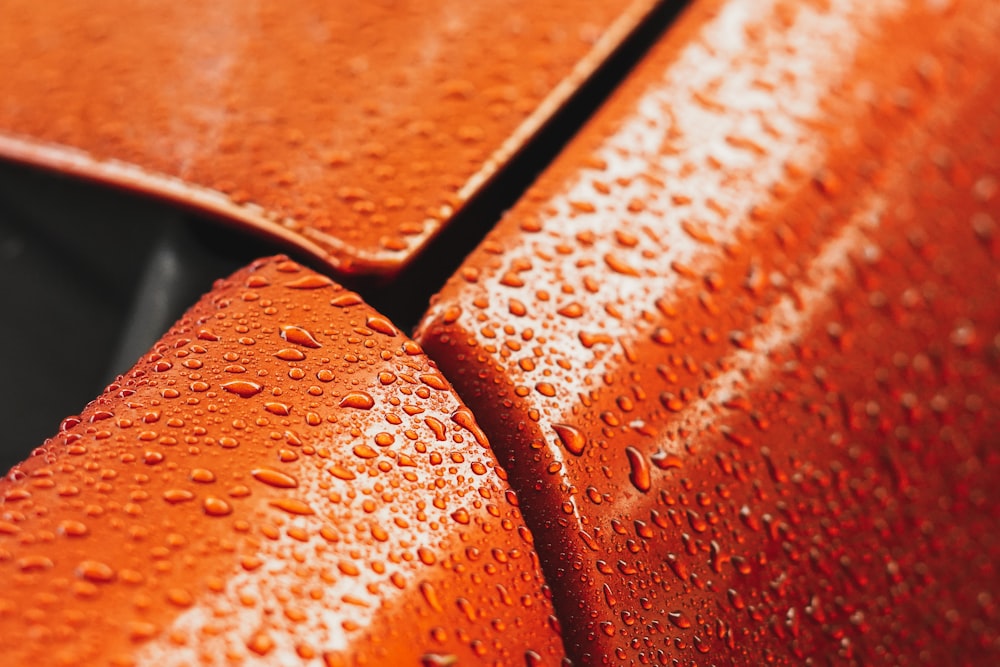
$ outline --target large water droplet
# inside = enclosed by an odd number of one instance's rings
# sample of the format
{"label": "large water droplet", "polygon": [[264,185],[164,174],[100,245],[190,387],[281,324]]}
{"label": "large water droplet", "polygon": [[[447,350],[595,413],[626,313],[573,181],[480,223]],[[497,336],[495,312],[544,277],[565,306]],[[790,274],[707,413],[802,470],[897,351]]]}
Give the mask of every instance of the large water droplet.
{"label": "large water droplet", "polygon": [[228,392],[233,393],[243,398],[248,398],[259,393],[263,388],[260,384],[248,381],[239,380],[225,383],[221,385],[224,390]]}
{"label": "large water droplet", "polygon": [[290,325],[285,325],[280,328],[280,334],[282,338],[288,342],[309,348],[320,348],[321,344],[316,339],[309,331],[301,327]]}
{"label": "large water droplet", "polygon": [[368,410],[374,406],[374,400],[372,396],[366,392],[362,391],[353,391],[346,394],[339,403],[340,407]]}
{"label": "large water droplet", "polygon": [[566,424],[553,424],[553,429],[556,433],[565,448],[571,453],[578,456],[582,454],[586,444],[586,439],[580,430],[573,426]]}
{"label": "large water droplet", "polygon": [[624,449],[630,465],[630,480],[637,489],[643,492],[649,491],[651,487],[651,478],[650,469],[646,459],[636,448],[630,446]]}
{"label": "large water droplet", "polygon": [[251,473],[254,478],[261,482],[277,488],[294,488],[298,486],[298,481],[290,475],[270,468],[255,468]]}

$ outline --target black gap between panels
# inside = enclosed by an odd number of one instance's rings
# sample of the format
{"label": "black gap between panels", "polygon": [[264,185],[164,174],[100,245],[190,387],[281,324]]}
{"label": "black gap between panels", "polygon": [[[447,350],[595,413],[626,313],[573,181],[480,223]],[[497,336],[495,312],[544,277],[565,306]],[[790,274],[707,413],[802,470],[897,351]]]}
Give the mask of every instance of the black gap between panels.
{"label": "black gap between panels", "polygon": [[516,203],[537,178],[592,116],[673,22],[686,5],[686,1],[673,0],[659,3],[641,23],[594,73],[546,123],[531,141],[506,164],[501,167],[491,181],[459,211],[428,245],[401,273],[382,283],[346,282],[347,286],[360,292],[367,302],[405,331],[411,331],[428,307],[430,299],[498,222],[504,213]]}
{"label": "black gap between panels", "polygon": [[[281,252],[282,247],[149,197],[28,167],[0,162],[0,425],[0,475],[28,456],[31,450],[57,431],[61,418],[77,413],[119,373],[126,371],[219,278],[225,277],[257,258]],[[425,310],[431,297],[585,123],[677,16],[685,2],[662,2],[524,148],[459,213],[409,266],[391,280],[341,279],[405,331],[413,328]],[[283,250],[312,268],[329,273],[301,253]]]}

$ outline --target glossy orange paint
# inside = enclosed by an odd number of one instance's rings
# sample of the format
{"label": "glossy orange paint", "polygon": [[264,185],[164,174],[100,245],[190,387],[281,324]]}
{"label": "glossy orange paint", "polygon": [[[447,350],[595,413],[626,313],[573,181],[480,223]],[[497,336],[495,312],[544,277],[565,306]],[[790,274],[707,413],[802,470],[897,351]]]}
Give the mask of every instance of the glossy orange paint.
{"label": "glossy orange paint", "polygon": [[437,296],[416,337],[475,412],[509,473],[537,542],[571,656],[581,664],[917,664],[994,664],[1000,652],[1000,533],[1000,299],[1000,69],[1000,5],[988,1],[908,3],[891,0],[820,2],[706,0],[695,4]]}
{"label": "glossy orange paint", "polygon": [[591,0],[582,12],[578,2],[427,0],[399,2],[258,2],[203,0],[180,3],[139,3],[115,0],[82,3],[5,2],[0,41],[0,155],[155,194],[220,216],[309,252],[343,273],[390,273],[397,271],[521,148],[650,11],[657,0]]}
{"label": "glossy orange paint", "polygon": [[136,366],[0,482],[0,647],[4,665],[347,665],[560,664],[563,650],[535,552],[513,495],[477,423],[421,349],[352,293],[282,257],[261,260],[217,285]]}

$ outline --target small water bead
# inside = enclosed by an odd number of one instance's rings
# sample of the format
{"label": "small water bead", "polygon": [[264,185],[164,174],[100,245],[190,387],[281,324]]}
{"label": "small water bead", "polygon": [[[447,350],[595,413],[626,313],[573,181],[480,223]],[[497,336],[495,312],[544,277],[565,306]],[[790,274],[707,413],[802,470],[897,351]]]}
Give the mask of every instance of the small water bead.
{"label": "small water bead", "polygon": [[163,499],[170,504],[177,504],[193,500],[196,497],[194,493],[185,489],[169,489],[163,492]]}
{"label": "small water bead", "polygon": [[443,391],[447,391],[449,387],[446,380],[440,374],[422,374],[419,378],[421,382],[436,390]]}
{"label": "small water bead", "polygon": [[305,353],[300,350],[292,348],[284,348],[275,353],[275,356],[280,359],[287,361],[303,361],[306,357]]}
{"label": "small water bead", "polygon": [[79,521],[66,519],[60,522],[58,529],[59,534],[69,537],[82,537],[88,534],[89,532],[87,525]]}
{"label": "small water bead", "polygon": [[216,478],[214,473],[212,471],[202,468],[194,468],[190,474],[190,479],[196,482],[205,484],[214,482]]}
{"label": "small water bead", "polygon": [[284,287],[299,290],[309,290],[320,289],[332,286],[335,284],[329,277],[319,274],[311,273],[307,275],[289,282],[284,283]]}
{"label": "small water bead", "polygon": [[584,309],[582,305],[576,302],[573,302],[557,310],[558,314],[568,318],[575,319],[580,317],[584,314]]}
{"label": "small water bead", "polygon": [[677,627],[683,629],[691,628],[692,624],[688,617],[681,611],[672,611],[667,613],[667,616],[671,623]]}
{"label": "small water bead", "polygon": [[23,572],[31,572],[47,570],[54,567],[54,562],[46,556],[40,555],[29,555],[17,559],[17,567]]}
{"label": "small water bead", "polygon": [[215,496],[209,496],[203,500],[202,506],[205,514],[210,516],[219,517],[229,515],[232,511],[232,506],[226,501]]}
{"label": "small water bead", "polygon": [[127,626],[129,638],[133,641],[138,642],[145,641],[154,637],[160,632],[160,627],[153,623],[142,621],[130,621]]}
{"label": "small water bead", "polygon": [[656,467],[663,470],[680,468],[683,467],[683,461],[679,456],[660,451],[652,455],[651,460]]}
{"label": "small water bead", "polygon": [[264,406],[265,411],[278,416],[287,416],[292,412],[292,407],[287,404],[279,402],[267,402]]}
{"label": "small water bead", "polygon": [[[458,667],[458,656],[451,654],[426,653],[421,656],[420,661],[421,667]],[[446,639],[442,638],[437,641],[443,642]]]}
{"label": "small water bead", "polygon": [[330,305],[339,308],[344,308],[356,305],[362,304],[363,302],[360,296],[354,293],[349,292],[333,298],[330,302]]}
{"label": "small water bead", "polygon": [[186,608],[191,606],[194,602],[194,597],[188,590],[181,588],[171,588],[166,593],[165,598],[172,604],[181,608]]}
{"label": "small water bead", "polygon": [[82,579],[96,583],[108,583],[115,579],[115,570],[110,566],[100,561],[92,560],[83,560],[76,566],[76,575]]}
{"label": "small water bead", "polygon": [[264,656],[272,652],[275,647],[275,642],[270,636],[264,633],[256,633],[247,643],[247,648],[257,655]]}
{"label": "small water bead", "polygon": [[343,574],[349,576],[359,576],[360,572],[359,568],[352,562],[348,561],[340,561],[338,564],[338,570]]}
{"label": "small water bead", "polygon": [[271,506],[284,511],[290,514],[297,515],[312,515],[316,513],[309,504],[301,500],[293,498],[280,498],[271,500],[267,503]]}

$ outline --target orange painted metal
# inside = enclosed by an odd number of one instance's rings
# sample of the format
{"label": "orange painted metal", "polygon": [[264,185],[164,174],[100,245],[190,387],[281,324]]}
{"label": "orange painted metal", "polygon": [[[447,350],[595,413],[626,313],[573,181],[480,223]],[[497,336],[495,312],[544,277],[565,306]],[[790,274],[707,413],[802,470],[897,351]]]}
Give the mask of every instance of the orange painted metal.
{"label": "orange painted metal", "polygon": [[581,664],[803,664],[994,664],[1000,651],[1000,533],[1000,299],[1000,68],[1000,4],[989,2],[703,0],[694,4],[591,123],[468,260],[438,296],[416,335],[479,418],[511,478],[537,543],[566,637],[567,652]]}
{"label": "orange painted metal", "polygon": [[0,482],[0,647],[4,665],[346,665],[559,664],[563,650],[531,540],[513,495],[476,422],[420,348],[354,294],[282,257],[263,260],[219,283],[136,366]]}
{"label": "orange painted metal", "polygon": [[5,2],[0,36],[0,155],[151,193],[210,212],[296,246],[346,273],[393,273],[413,257],[539,128],[642,20],[657,0],[607,0],[580,2],[428,0],[400,2],[224,2],[146,3],[112,0],[84,3]]}

